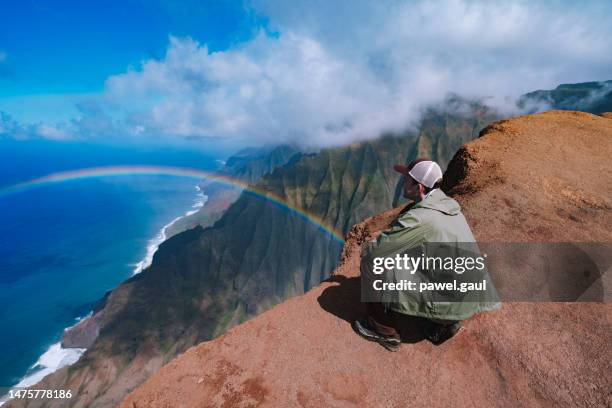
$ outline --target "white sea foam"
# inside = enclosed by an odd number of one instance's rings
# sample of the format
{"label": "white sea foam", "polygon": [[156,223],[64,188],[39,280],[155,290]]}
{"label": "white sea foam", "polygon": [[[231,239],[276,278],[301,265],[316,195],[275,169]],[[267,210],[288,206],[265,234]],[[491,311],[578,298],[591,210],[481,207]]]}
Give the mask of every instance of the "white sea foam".
{"label": "white sea foam", "polygon": [[204,206],[208,198],[202,191],[200,186],[196,184],[195,188],[197,192],[195,201],[190,210],[189,210],[183,215],[175,218],[163,227],[155,237],[149,240],[144,258],[136,264],[133,271],[133,275],[138,274],[151,265],[153,257],[159,246],[162,243],[168,238],[167,234],[167,230],[179,220],[185,217],[191,216]]}
{"label": "white sea foam", "polygon": [[[13,388],[24,388],[29,387],[37,383],[50,374],[63,367],[74,364],[86,350],[85,348],[62,348],[60,341],[49,347],[28,370],[26,374]],[[8,395],[0,396],[0,406],[9,400]],[[77,318],[75,325],[84,319],[90,317],[92,313],[86,316]],[[70,327],[65,329],[67,331]]]}
{"label": "white sea foam", "polygon": [[29,387],[35,384],[51,373],[63,367],[74,364],[86,350],[85,348],[62,348],[60,341],[50,346],[48,350],[43,354],[39,358],[35,364],[31,366],[26,375],[15,387]]}
{"label": "white sea foam", "polygon": [[196,194],[196,198],[194,204],[192,205],[192,209],[186,212],[183,217],[186,217],[195,214],[198,210],[204,206],[208,198],[203,192],[200,186],[196,186],[196,189],[198,193]]}

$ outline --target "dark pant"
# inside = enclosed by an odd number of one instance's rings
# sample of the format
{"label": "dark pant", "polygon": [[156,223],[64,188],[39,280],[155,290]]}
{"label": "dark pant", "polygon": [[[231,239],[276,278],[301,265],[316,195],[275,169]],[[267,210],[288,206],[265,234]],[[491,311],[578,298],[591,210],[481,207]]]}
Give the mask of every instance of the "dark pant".
{"label": "dark pant", "polygon": [[[391,310],[385,308],[381,303],[370,302],[366,304],[366,312],[368,316],[368,324],[379,334],[394,337],[398,339],[400,338],[398,330],[400,320],[406,316]],[[459,322],[452,320],[428,319],[429,322],[441,326],[446,326]]]}
{"label": "dark pant", "polygon": [[399,313],[386,309],[379,303],[366,303],[366,310],[368,317],[368,322],[373,329],[379,334],[394,337],[398,339],[400,338],[398,331],[396,329],[399,319],[401,316]]}

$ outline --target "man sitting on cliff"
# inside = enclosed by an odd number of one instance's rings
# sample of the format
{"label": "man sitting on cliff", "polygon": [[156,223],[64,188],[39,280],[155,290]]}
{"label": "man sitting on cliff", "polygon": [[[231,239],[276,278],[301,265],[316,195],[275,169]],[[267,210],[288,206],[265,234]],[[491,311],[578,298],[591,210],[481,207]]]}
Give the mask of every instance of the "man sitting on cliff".
{"label": "man sitting on cliff", "polygon": [[[393,293],[377,294],[376,302],[363,293],[371,288],[374,281],[380,278],[373,265],[376,258],[392,258],[398,255],[421,250],[431,243],[442,243],[456,253],[461,251],[460,247],[466,243],[477,248],[474,237],[456,201],[446,195],[440,188],[442,180],[442,171],[437,163],[424,159],[418,159],[407,166],[397,165],[393,168],[403,175],[403,196],[413,201],[400,215],[389,230],[385,231],[374,241],[370,242],[362,255],[361,266],[362,292],[362,301],[366,301],[367,319],[354,321],[354,328],[357,333],[369,340],[376,341],[392,352],[399,348],[401,341],[397,328],[401,316],[405,315],[416,316],[427,319],[424,331],[424,336],[434,344],[440,344],[455,335],[460,329],[460,321],[478,312],[498,308],[499,304],[497,300],[485,299],[485,295],[476,293],[467,295],[454,292],[446,292],[440,297],[436,297],[440,293],[428,293],[416,291],[405,291]],[[436,271],[421,268],[409,274],[412,281],[431,283],[445,278]],[[392,270],[391,280],[399,281],[397,270]],[[488,274],[485,270],[477,277],[489,280]],[[490,288],[494,292],[493,285],[489,282]]]}

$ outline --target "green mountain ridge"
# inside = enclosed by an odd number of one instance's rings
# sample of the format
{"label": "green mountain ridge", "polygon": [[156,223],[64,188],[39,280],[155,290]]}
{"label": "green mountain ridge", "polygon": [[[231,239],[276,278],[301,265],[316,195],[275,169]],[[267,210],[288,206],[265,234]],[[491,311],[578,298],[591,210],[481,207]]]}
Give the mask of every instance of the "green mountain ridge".
{"label": "green mountain ridge", "polygon": [[[525,94],[518,102],[520,107],[526,107],[533,103],[545,103],[550,109],[573,110],[578,110],[598,114],[612,111],[612,80],[605,81],[577,83],[575,84],[562,84],[553,90],[539,90]],[[529,109],[529,114],[536,111],[533,109]]]}

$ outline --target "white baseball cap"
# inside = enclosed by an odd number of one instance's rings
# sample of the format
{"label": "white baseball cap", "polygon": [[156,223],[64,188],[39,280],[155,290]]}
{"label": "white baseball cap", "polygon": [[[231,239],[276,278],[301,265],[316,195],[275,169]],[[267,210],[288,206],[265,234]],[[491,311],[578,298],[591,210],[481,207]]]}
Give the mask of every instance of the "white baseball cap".
{"label": "white baseball cap", "polygon": [[403,165],[395,165],[393,169],[403,174],[411,177],[419,183],[431,189],[441,178],[442,180],[443,173],[439,165],[435,161],[423,160],[425,161],[420,161],[411,167]]}

